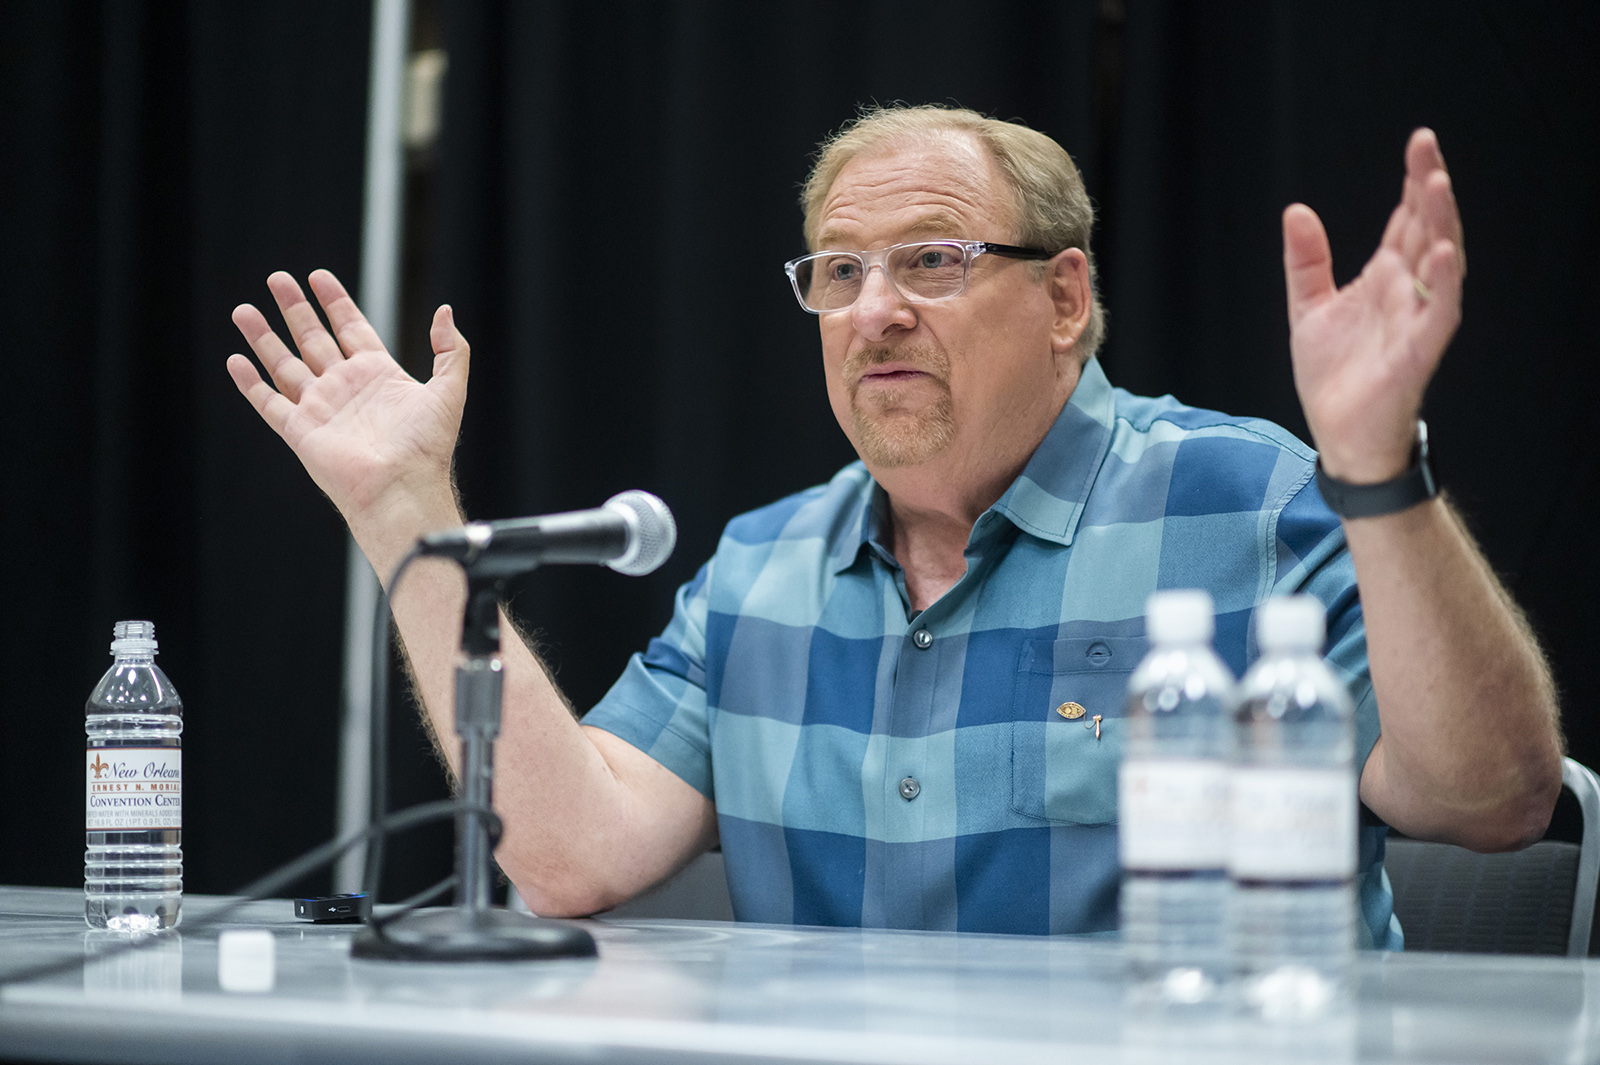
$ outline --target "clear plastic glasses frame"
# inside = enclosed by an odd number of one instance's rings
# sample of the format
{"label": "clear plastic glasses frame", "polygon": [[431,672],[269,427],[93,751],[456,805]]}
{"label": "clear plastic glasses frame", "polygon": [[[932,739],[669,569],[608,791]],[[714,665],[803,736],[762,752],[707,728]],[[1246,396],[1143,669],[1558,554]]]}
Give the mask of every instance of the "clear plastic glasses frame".
{"label": "clear plastic glasses frame", "polygon": [[902,243],[871,251],[825,251],[801,257],[786,263],[784,267],[800,306],[809,313],[818,314],[848,309],[856,300],[872,267],[879,267],[893,287],[907,301],[921,303],[936,302],[960,296],[967,286],[972,262],[984,253],[1018,259],[1045,260],[1056,254],[1046,250],[973,240],[933,240]]}

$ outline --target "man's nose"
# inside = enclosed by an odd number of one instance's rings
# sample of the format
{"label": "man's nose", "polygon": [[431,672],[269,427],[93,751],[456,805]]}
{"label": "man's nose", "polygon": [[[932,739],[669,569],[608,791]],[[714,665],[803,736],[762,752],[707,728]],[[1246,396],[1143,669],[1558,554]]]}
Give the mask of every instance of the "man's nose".
{"label": "man's nose", "polygon": [[909,304],[899,292],[883,265],[874,265],[866,270],[861,289],[850,310],[855,329],[863,338],[874,341],[881,340],[896,329],[910,329],[916,326],[916,317]]}

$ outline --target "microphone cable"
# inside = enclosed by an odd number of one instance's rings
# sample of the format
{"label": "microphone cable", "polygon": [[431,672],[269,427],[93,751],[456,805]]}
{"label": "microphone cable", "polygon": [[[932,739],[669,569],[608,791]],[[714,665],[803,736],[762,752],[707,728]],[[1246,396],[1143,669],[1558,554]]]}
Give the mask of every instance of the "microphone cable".
{"label": "microphone cable", "polygon": [[[387,816],[388,788],[388,746],[390,659],[390,625],[392,597],[407,570],[421,555],[421,543],[415,543],[396,565],[388,582],[380,586],[373,619],[369,714],[369,824]],[[380,835],[369,843],[365,854],[362,888],[372,906],[377,906],[386,839]]]}

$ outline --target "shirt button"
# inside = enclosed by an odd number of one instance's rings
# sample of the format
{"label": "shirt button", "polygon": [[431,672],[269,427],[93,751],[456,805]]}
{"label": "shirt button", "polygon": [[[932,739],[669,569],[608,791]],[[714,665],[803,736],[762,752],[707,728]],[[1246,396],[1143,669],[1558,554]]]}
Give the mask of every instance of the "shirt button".
{"label": "shirt button", "polygon": [[913,777],[908,776],[899,783],[899,792],[903,799],[910,801],[915,799],[920,794],[920,783]]}
{"label": "shirt button", "polygon": [[933,636],[931,632],[924,627],[915,631],[912,635],[912,639],[915,646],[919,649],[925,650],[930,647],[933,641]]}

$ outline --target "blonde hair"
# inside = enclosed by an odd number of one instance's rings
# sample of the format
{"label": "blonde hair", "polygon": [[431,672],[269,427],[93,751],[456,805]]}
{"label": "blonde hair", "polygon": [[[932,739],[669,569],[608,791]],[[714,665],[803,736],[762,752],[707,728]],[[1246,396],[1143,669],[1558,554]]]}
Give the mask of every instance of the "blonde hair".
{"label": "blonde hair", "polygon": [[1098,295],[1097,272],[1090,248],[1093,208],[1079,172],[1068,153],[1052,139],[1021,124],[989,118],[971,110],[933,105],[883,107],[874,105],[818,145],[815,162],[801,192],[806,246],[815,252],[822,205],[842,169],[854,159],[904,139],[925,139],[947,133],[970,134],[986,149],[1010,184],[1017,223],[1016,241],[1022,245],[1042,247],[1053,252],[1077,247],[1088,259],[1092,303],[1089,321],[1076,343],[1078,355],[1085,361],[1095,353],[1104,338],[1106,315]]}

